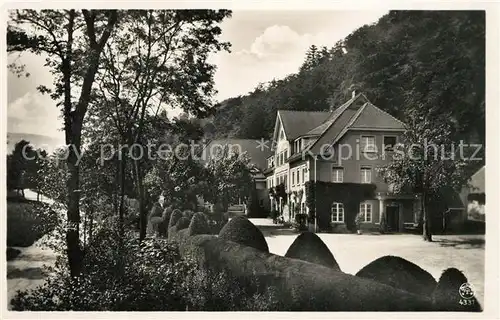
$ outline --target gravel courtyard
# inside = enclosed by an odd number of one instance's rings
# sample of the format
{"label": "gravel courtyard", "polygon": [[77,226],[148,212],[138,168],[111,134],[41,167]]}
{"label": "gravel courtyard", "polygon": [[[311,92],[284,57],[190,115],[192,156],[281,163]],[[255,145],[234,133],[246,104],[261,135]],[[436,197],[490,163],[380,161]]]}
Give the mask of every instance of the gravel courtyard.
{"label": "gravel courtyard", "polygon": [[[484,261],[485,257],[484,242],[484,235],[457,235],[435,236],[432,243],[423,241],[420,235],[402,234],[385,235],[373,234],[325,234],[318,234],[331,251],[342,270],[347,273],[354,274],[373,260],[386,255],[396,255],[415,263],[430,273],[438,280],[443,270],[453,266],[462,271],[467,277],[470,283],[474,286],[477,299],[482,304],[484,300]],[[287,230],[282,230],[274,228],[265,221],[253,221],[263,231],[271,252],[283,256],[298,234]]]}

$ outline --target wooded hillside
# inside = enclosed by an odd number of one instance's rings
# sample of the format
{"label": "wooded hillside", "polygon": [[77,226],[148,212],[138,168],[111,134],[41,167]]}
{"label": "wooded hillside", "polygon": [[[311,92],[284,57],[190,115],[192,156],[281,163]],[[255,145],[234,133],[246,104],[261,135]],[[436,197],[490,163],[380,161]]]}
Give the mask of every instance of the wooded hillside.
{"label": "wooded hillside", "polygon": [[203,124],[206,134],[210,137],[269,138],[272,133],[277,109],[304,110],[328,110],[330,105],[339,106],[348,99],[353,89],[364,93],[377,106],[404,121],[408,110],[416,108],[446,114],[453,125],[455,138],[484,144],[485,138],[485,12],[479,11],[392,11],[380,19],[377,23],[361,27],[331,48],[311,46],[306,54],[304,61],[297,73],[260,85],[250,94],[221,101],[214,116]]}

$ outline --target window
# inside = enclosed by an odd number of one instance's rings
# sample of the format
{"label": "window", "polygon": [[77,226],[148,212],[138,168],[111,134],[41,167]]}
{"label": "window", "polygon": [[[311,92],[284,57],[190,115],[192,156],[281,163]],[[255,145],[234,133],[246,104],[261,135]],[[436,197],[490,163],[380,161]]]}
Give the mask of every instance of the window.
{"label": "window", "polygon": [[284,132],[282,129],[280,132],[280,140],[284,140],[285,136],[284,137]]}
{"label": "window", "polygon": [[344,208],[342,203],[339,203],[335,202],[332,204],[331,213],[331,221],[334,222],[344,222]]}
{"label": "window", "polygon": [[306,170],[305,166],[302,170],[302,182],[305,183],[305,174]]}
{"label": "window", "polygon": [[361,203],[360,206],[360,212],[362,215],[364,219],[362,220],[365,222],[372,222],[372,204],[370,203]]}
{"label": "window", "polygon": [[389,151],[393,151],[395,146],[397,142],[397,137],[395,136],[384,136],[383,140],[384,150]]}
{"label": "window", "polygon": [[342,183],[343,181],[343,168],[334,168],[336,167],[332,168],[332,182],[337,183]]}
{"label": "window", "polygon": [[292,171],[292,185],[295,185],[295,171]]}
{"label": "window", "polygon": [[305,215],[306,211],[305,203],[301,203],[301,213],[304,213]]}
{"label": "window", "polygon": [[371,173],[371,168],[367,167],[362,167],[361,170],[361,183],[371,183],[372,174]]}
{"label": "window", "polygon": [[364,152],[376,152],[375,139],[375,137],[373,136],[361,136],[361,151]]}
{"label": "window", "polygon": [[300,179],[301,181],[300,177],[300,173],[301,172],[297,171],[297,184],[300,184],[301,183]]}

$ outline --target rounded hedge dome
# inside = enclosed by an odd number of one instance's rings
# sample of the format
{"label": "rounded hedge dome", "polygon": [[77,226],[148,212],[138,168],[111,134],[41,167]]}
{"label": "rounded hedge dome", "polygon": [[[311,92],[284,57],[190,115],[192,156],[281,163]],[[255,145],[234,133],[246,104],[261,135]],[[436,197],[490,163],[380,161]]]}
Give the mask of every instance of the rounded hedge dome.
{"label": "rounded hedge dome", "polygon": [[177,231],[188,228],[190,224],[190,220],[185,217],[181,217],[177,222],[175,226],[176,231]]}
{"label": "rounded hedge dome", "polygon": [[201,234],[210,234],[210,229],[206,215],[203,213],[199,212],[195,214],[194,214],[189,225],[188,232],[189,236]]}
{"label": "rounded hedge dome", "polygon": [[333,255],[326,245],[315,233],[309,232],[302,232],[294,241],[287,251],[285,257],[297,259],[321,265],[340,271],[340,268]]}
{"label": "rounded hedge dome", "polygon": [[169,222],[168,225],[168,229],[169,229],[177,224],[178,220],[182,217],[183,217],[183,215],[181,211],[177,209],[175,209],[170,216]]}
{"label": "rounded hedge dome", "polygon": [[190,220],[191,220],[194,214],[195,213],[191,210],[184,210],[183,212],[183,216]]}
{"label": "rounded hedge dome", "polygon": [[241,216],[233,218],[226,223],[219,233],[219,238],[226,240],[231,241],[260,250],[260,251],[269,252],[269,248],[264,236],[260,230],[252,223],[245,217]]}
{"label": "rounded hedge dome", "polygon": [[436,281],[432,275],[417,265],[403,258],[395,256],[384,256],[371,262],[355,274],[357,276],[373,280],[405,291],[427,296],[431,295],[436,285]]}

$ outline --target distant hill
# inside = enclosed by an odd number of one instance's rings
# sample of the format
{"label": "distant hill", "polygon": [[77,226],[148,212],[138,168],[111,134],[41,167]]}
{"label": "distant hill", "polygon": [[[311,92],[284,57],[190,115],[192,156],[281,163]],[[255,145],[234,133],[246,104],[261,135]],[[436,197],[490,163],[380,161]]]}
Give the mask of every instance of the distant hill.
{"label": "distant hill", "polygon": [[11,153],[14,148],[15,144],[23,139],[28,141],[36,148],[42,148],[51,153],[55,148],[64,144],[64,139],[58,139],[54,137],[42,135],[26,133],[11,133],[7,132],[7,153]]}

